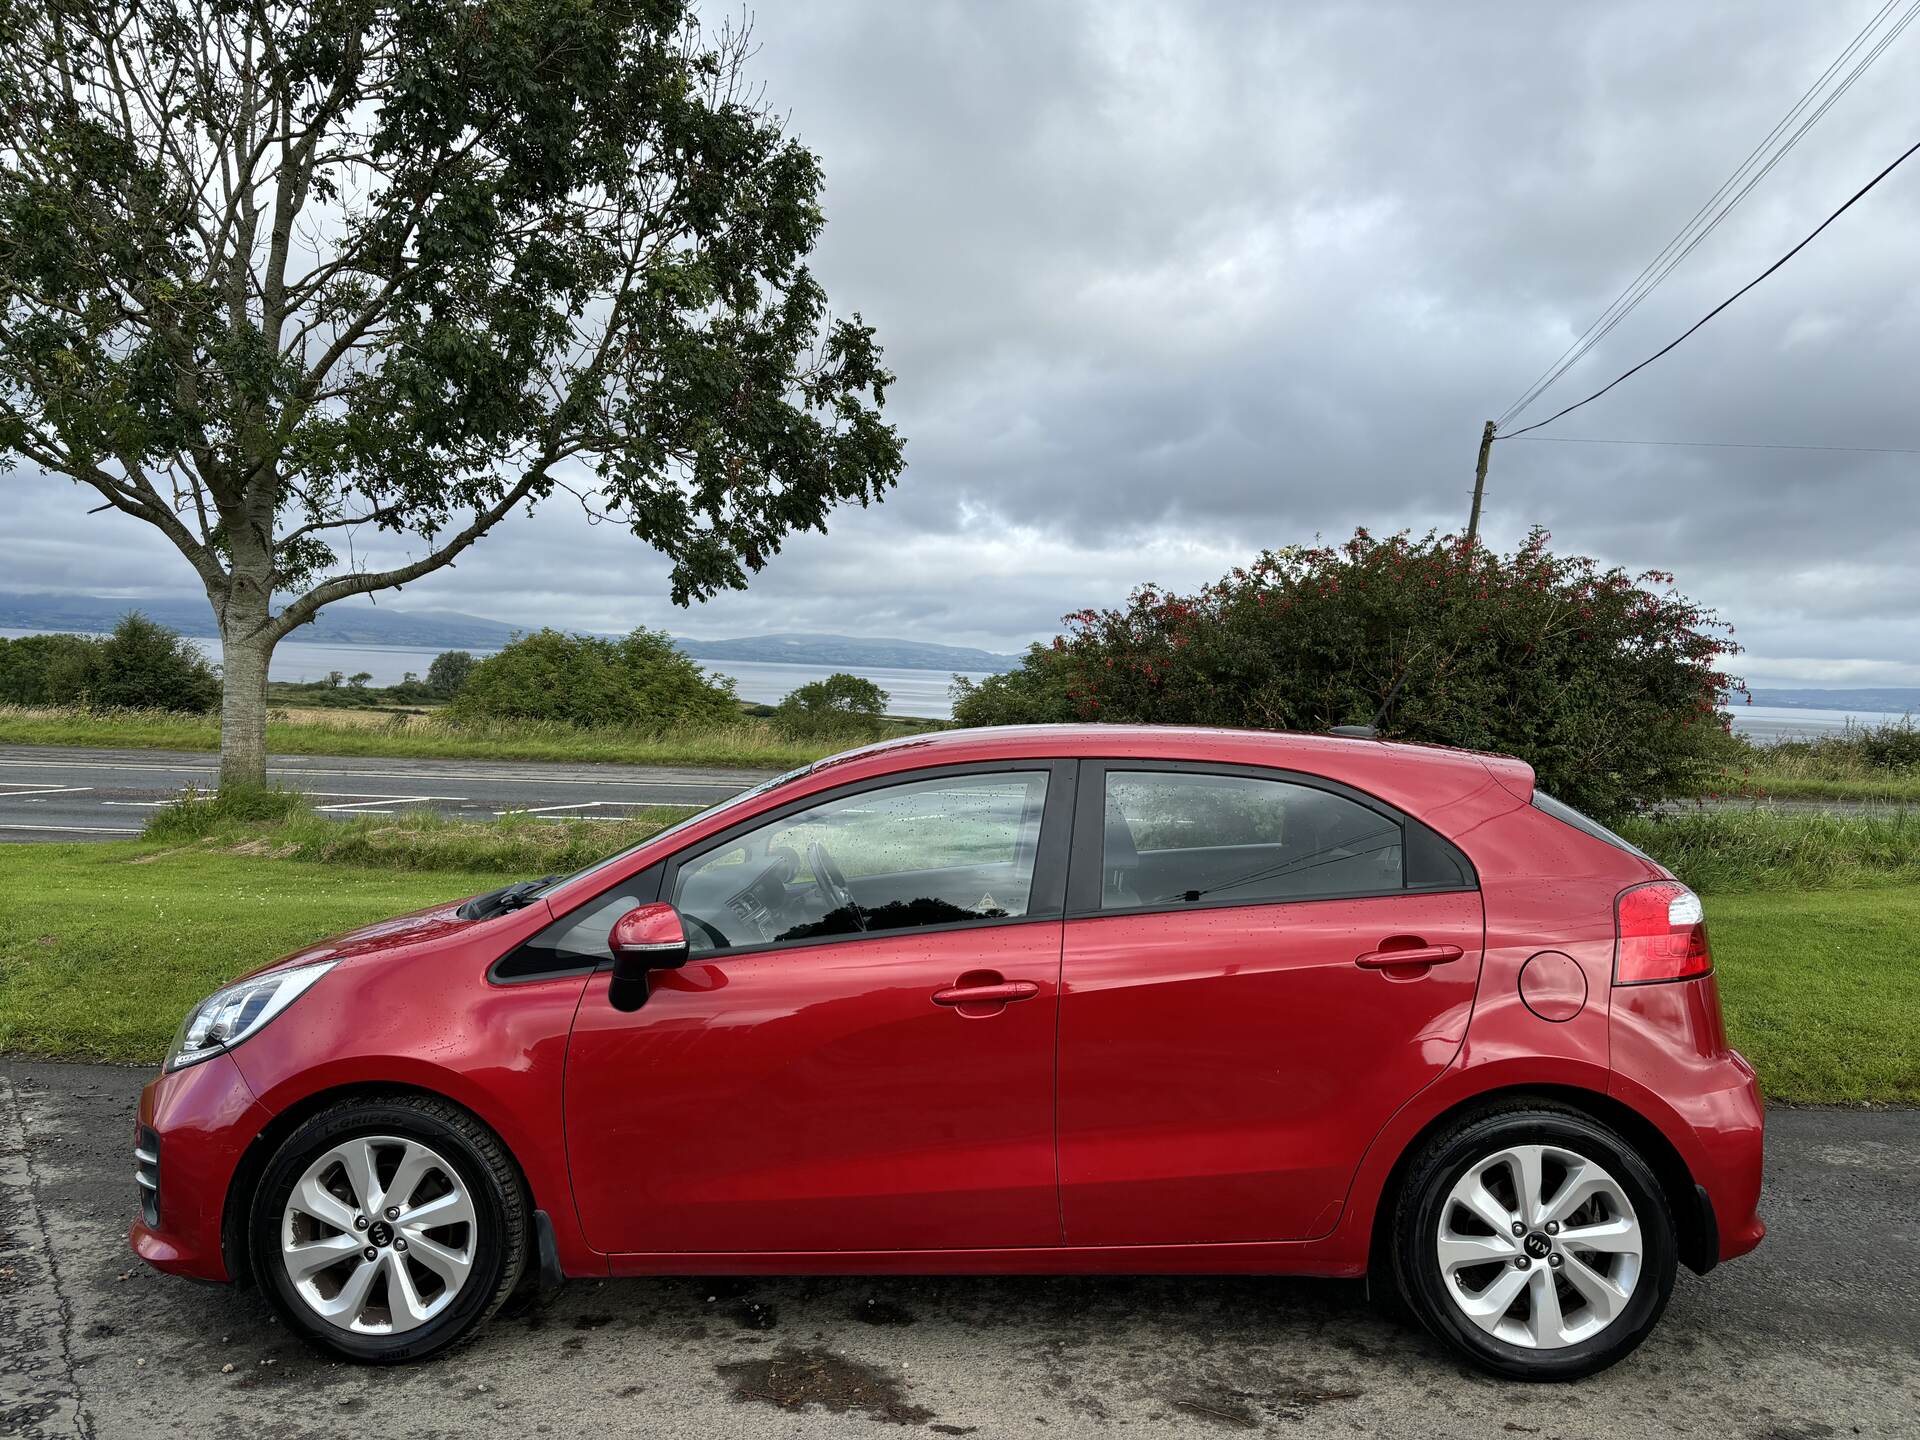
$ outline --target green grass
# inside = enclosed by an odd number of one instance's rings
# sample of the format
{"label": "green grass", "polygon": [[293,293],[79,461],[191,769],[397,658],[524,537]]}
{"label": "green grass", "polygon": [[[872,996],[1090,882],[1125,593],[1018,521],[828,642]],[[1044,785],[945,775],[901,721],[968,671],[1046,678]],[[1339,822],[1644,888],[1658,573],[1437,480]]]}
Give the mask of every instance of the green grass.
{"label": "green grass", "polygon": [[[223,821],[201,838],[54,846],[0,846],[0,1053],[155,1062],[188,1006],[225,981],[269,959],[357,924],[479,891],[513,878],[567,868],[635,839],[649,821],[618,828],[521,822],[490,827],[416,818],[401,826],[300,818],[273,826]],[[1730,1035],[1759,1069],[1768,1096],[1788,1102],[1920,1103],[1920,977],[1912,937],[1920,932],[1920,884],[1805,892],[1708,895],[1709,919]]]}
{"label": "green grass", "polygon": [[1920,1104],[1920,967],[1914,937],[1920,934],[1920,886],[1708,897],[1707,912],[1723,1005],[1732,1042],[1755,1064],[1769,1097],[1790,1102]]}
{"label": "green grass", "polygon": [[[345,709],[336,715],[269,719],[268,750],[277,754],[566,761],[772,769],[789,769],[872,740],[864,734],[796,742],[785,738],[765,719],[747,718],[728,724],[654,732],[613,728],[589,730],[534,722],[457,725],[434,714],[380,717]],[[0,706],[0,744],[218,751],[218,718],[149,711],[99,712]],[[928,727],[927,722],[887,721],[887,734],[909,734]]]}
{"label": "green grass", "polygon": [[0,1050],[69,1058],[157,1062],[187,1007],[222,983],[277,957],[344,929],[501,884],[498,871],[411,872],[350,865],[318,867],[208,850],[161,852],[139,841],[99,845],[0,845]]}
{"label": "green grass", "polygon": [[1920,804],[1920,729],[1910,716],[1867,728],[1850,725],[1843,731],[1813,738],[1762,745],[1732,737],[1716,788],[1729,794],[1778,799],[1837,799]]}
{"label": "green grass", "polygon": [[1920,882],[1920,811],[1898,811],[1888,814],[1782,812],[1759,808],[1735,807],[1629,820],[1618,827],[1620,834],[1655,857],[1699,892],[1718,894],[1763,890],[1833,889]]}

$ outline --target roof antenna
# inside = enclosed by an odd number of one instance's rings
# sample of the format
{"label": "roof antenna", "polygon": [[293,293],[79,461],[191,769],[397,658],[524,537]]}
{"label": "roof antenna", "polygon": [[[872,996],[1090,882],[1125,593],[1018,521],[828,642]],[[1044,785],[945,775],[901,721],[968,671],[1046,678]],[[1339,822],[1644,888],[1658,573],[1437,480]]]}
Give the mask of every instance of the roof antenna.
{"label": "roof antenna", "polygon": [[1350,738],[1379,739],[1379,728],[1385,721],[1393,704],[1410,674],[1414,663],[1427,647],[1423,646],[1421,651],[1416,651],[1390,689],[1371,722],[1363,725],[1343,725],[1331,727],[1329,734]]}

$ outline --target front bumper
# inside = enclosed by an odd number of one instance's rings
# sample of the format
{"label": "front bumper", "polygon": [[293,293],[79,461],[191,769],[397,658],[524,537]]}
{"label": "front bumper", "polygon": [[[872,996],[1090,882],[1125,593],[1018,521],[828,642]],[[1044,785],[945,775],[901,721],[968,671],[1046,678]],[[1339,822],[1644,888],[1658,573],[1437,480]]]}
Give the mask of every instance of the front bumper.
{"label": "front bumper", "polygon": [[142,1090],[135,1170],[147,1183],[129,1182],[139,1195],[141,1214],[128,1233],[134,1253],[159,1270],[205,1280],[231,1280],[223,1239],[226,1198],[240,1160],[271,1114],[257,1102],[230,1055],[224,1053],[185,1069],[160,1075]]}

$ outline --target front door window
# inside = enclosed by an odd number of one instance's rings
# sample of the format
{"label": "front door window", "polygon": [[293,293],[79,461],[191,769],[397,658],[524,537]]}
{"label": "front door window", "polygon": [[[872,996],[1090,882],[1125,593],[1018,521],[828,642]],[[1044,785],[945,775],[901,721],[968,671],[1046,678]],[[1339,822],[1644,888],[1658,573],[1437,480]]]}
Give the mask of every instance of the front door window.
{"label": "front door window", "polygon": [[693,949],[708,952],[852,935],[1023,917],[1028,911],[1048,776],[1045,771],[939,777],[848,794],[771,821],[681,865],[670,898],[686,919]]}

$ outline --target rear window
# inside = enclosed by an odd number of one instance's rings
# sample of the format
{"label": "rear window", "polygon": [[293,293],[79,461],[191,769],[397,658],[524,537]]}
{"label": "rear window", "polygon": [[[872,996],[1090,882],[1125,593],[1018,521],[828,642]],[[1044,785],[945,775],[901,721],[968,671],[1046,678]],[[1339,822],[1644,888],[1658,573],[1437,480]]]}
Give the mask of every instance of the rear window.
{"label": "rear window", "polygon": [[1533,798],[1534,807],[1557,820],[1609,845],[1643,859],[1651,860],[1650,856],[1612,831],[1578,811],[1542,791],[1536,789]]}

